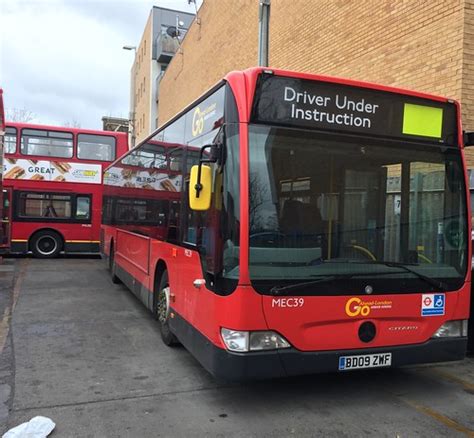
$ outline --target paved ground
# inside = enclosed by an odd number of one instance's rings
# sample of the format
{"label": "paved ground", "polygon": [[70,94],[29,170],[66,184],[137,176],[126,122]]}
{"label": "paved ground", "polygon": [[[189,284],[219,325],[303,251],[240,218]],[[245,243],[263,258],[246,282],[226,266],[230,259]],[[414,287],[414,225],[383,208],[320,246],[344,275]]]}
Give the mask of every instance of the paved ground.
{"label": "paved ground", "polygon": [[[333,436],[413,437],[418,436],[474,436],[474,359],[444,366],[325,375],[240,385],[216,383],[183,348],[170,349],[162,345],[156,323],[138,301],[124,287],[111,284],[101,259],[68,258],[49,261],[26,259],[13,260],[17,274],[12,296],[2,291],[6,309],[14,307],[11,331],[0,330],[0,348],[4,344],[0,362],[0,400],[11,409],[6,429],[37,415],[49,416],[57,425],[52,437],[162,437]],[[7,385],[15,391],[5,390]]]}
{"label": "paved ground", "polygon": [[[14,376],[12,338],[10,330],[11,316],[13,307],[13,290],[15,274],[15,259],[5,260],[0,257],[0,354],[0,425],[6,424],[13,396]],[[2,427],[0,428],[1,433]]]}

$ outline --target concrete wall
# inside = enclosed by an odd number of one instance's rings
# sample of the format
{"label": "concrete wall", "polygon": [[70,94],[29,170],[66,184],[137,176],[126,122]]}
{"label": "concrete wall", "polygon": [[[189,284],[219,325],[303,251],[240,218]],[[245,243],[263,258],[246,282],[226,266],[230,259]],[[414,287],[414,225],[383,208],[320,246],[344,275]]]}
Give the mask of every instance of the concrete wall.
{"label": "concrete wall", "polygon": [[150,117],[151,95],[150,91],[151,79],[152,41],[152,11],[149,16],[139,45],[137,48],[135,60],[132,70],[135,100],[135,134],[137,143],[149,133],[150,125]]}
{"label": "concrete wall", "polygon": [[136,143],[142,140],[152,131],[156,128],[156,122],[158,107],[158,95],[157,79],[161,72],[161,65],[156,61],[157,51],[155,44],[157,36],[160,35],[162,25],[167,26],[174,26],[176,23],[176,16],[179,15],[179,20],[184,22],[184,28],[187,29],[194,18],[193,14],[172,10],[157,7],[153,7],[147,20],[131,71],[132,79],[132,90],[135,90],[135,98],[134,102],[135,114],[135,127]]}

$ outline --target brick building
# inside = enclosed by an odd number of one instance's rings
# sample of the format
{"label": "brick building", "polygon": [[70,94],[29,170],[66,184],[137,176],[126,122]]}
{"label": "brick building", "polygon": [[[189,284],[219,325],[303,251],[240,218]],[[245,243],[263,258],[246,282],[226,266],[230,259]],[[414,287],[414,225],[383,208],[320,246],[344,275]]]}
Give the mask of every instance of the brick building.
{"label": "brick building", "polygon": [[[366,1],[334,0],[271,0],[269,65],[273,67],[352,78],[442,95],[460,100],[462,104],[464,129],[474,130],[474,0],[440,0],[416,1],[370,0]],[[199,20],[193,22],[182,44],[180,52],[173,59],[160,83],[159,124],[163,123],[205,91],[229,71],[257,65],[259,0],[205,0],[198,13]],[[469,165],[474,168],[474,152],[470,156]]]}

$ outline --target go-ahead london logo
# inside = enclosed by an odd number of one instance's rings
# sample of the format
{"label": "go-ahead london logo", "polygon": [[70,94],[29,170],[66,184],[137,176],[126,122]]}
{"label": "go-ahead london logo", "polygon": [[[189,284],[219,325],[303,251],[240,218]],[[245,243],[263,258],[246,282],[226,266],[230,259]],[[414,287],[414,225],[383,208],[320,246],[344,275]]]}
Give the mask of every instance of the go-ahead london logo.
{"label": "go-ahead london logo", "polygon": [[392,301],[388,300],[374,300],[364,301],[357,297],[353,297],[348,300],[345,305],[345,311],[348,316],[353,317],[357,317],[359,316],[366,317],[370,314],[372,310],[377,310],[382,309],[384,310],[392,308]]}

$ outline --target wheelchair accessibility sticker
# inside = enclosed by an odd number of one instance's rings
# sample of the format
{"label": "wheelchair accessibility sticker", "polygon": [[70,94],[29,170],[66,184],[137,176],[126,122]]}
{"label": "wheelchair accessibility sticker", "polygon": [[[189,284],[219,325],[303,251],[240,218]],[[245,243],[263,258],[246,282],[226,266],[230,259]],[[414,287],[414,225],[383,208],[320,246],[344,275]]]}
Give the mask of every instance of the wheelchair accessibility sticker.
{"label": "wheelchair accessibility sticker", "polygon": [[445,314],[445,294],[422,294],[422,316],[436,316]]}

